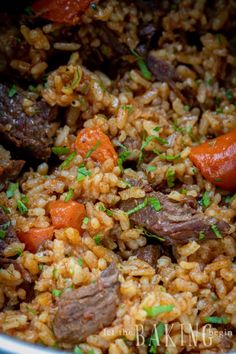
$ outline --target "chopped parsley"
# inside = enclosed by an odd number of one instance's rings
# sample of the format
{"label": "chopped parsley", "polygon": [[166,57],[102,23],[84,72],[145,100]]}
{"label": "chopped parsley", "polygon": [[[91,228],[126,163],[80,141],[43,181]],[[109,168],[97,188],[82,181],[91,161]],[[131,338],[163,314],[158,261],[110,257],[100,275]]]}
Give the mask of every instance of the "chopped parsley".
{"label": "chopped parsley", "polygon": [[113,212],[105,207],[104,204],[100,204],[98,208],[100,212],[101,211],[105,212],[108,216],[112,216],[113,214]]}
{"label": "chopped parsley", "polygon": [[130,114],[134,111],[134,107],[131,105],[126,105],[122,106],[123,111],[124,110],[127,110],[128,112],[128,114]]}
{"label": "chopped parsley", "polygon": [[131,50],[132,53],[136,59],[137,64],[144,78],[148,79],[146,80],[151,80],[152,76],[152,75],[147,66],[143,57],[138,54],[135,50]]}
{"label": "chopped parsley", "polygon": [[24,204],[22,200],[18,199],[17,198],[16,204],[17,202],[17,207],[21,215],[25,215],[28,211],[28,209],[25,204]]}
{"label": "chopped parsley", "polygon": [[166,176],[167,180],[167,184],[169,188],[170,188],[174,187],[175,176],[175,172],[172,168],[168,168]]}
{"label": "chopped parsley", "polygon": [[62,169],[64,169],[68,167],[75,157],[77,153],[76,151],[75,151],[71,153],[65,161],[61,164],[59,168]]}
{"label": "chopped parsley", "polygon": [[8,198],[9,199],[13,197],[15,193],[15,191],[19,188],[19,184],[17,183],[10,183],[6,192],[6,194]]}
{"label": "chopped parsley", "polygon": [[202,231],[199,232],[199,238],[198,236],[199,240],[201,240],[205,239],[205,233]]}
{"label": "chopped parsley", "polygon": [[162,153],[162,152],[155,149],[153,151],[155,154],[159,155],[160,158],[164,160],[171,161],[173,161],[181,158],[180,154],[174,155],[167,155]]}
{"label": "chopped parsley", "polygon": [[164,323],[160,322],[159,324],[155,326],[153,333],[148,342],[148,346],[150,346],[150,348],[149,352],[155,354],[157,353],[157,347],[158,347],[160,343],[160,339],[162,338],[165,333],[165,327]]}
{"label": "chopped parsley", "polygon": [[76,178],[78,182],[80,182],[84,180],[87,176],[91,176],[91,171],[90,171],[86,168],[84,164],[82,164],[78,167],[77,172],[77,176]]}
{"label": "chopped parsley", "polygon": [[216,236],[218,238],[222,238],[222,236],[217,226],[218,225],[213,225],[212,224],[211,229]]}
{"label": "chopped parsley", "polygon": [[73,89],[76,88],[76,87],[80,81],[81,77],[81,74],[80,67],[78,66],[75,76],[71,84],[71,88]]}
{"label": "chopped parsley", "polygon": [[144,309],[146,312],[148,317],[155,317],[160,314],[168,312],[171,312],[175,306],[170,304],[171,305],[162,305],[150,307],[144,307]]}
{"label": "chopped parsley", "polygon": [[87,225],[88,224],[90,219],[87,217],[86,216],[83,220],[83,224]]}
{"label": "chopped parsley", "polygon": [[74,350],[74,354],[84,354],[84,353],[79,346],[75,346]]}
{"label": "chopped parsley", "polygon": [[157,167],[152,165],[150,165],[146,167],[146,171],[149,172],[153,172],[157,170]]}
{"label": "chopped parsley", "polygon": [[62,293],[62,291],[58,289],[53,289],[52,291],[52,295],[55,297],[60,297]]}
{"label": "chopped parsley", "polygon": [[227,203],[230,203],[236,199],[236,193],[232,196],[226,196],[224,200],[226,204]]}
{"label": "chopped parsley", "polygon": [[8,97],[11,98],[17,93],[17,89],[15,84],[14,84],[9,88],[8,93]]}
{"label": "chopped parsley", "polygon": [[123,164],[131,154],[131,151],[130,151],[126,149],[127,150],[122,151],[119,155],[118,160],[118,165],[121,171],[122,169],[123,171]]}
{"label": "chopped parsley", "polygon": [[162,207],[159,200],[157,198],[153,197],[149,197],[148,200],[148,201],[154,209],[155,211],[159,212],[162,208]]}
{"label": "chopped parsley", "polygon": [[139,211],[146,207],[148,202],[148,198],[145,198],[143,202],[139,204],[135,207],[134,208],[127,211],[127,214],[130,215]]}
{"label": "chopped parsley", "polygon": [[93,237],[94,242],[95,240],[96,245],[100,245],[102,241],[102,236],[101,238],[102,234],[100,233],[99,233]]}
{"label": "chopped parsley", "polygon": [[85,156],[85,158],[89,158],[93,152],[97,150],[97,148],[101,145],[101,141],[99,139],[94,146],[90,149],[88,151]]}
{"label": "chopped parsley", "polygon": [[6,235],[6,231],[1,229],[0,230],[0,239],[4,239]]}
{"label": "chopped parsley", "polygon": [[3,206],[5,205],[0,205],[0,207],[4,212],[6,214],[10,214],[11,210],[10,212],[10,208]]}
{"label": "chopped parsley", "polygon": [[227,324],[228,322],[227,318],[226,317],[210,316],[206,316],[205,315],[204,320],[206,323],[219,324]]}
{"label": "chopped parsley", "polygon": [[162,138],[158,136],[153,137],[162,145],[164,145],[168,144],[168,141],[167,140]]}
{"label": "chopped parsley", "polygon": [[64,201],[67,202],[73,197],[74,189],[70,188],[69,189],[65,197]]}
{"label": "chopped parsley", "polygon": [[70,148],[68,147],[52,147],[52,152],[56,155],[61,155],[68,154],[70,152]]}
{"label": "chopped parsley", "polygon": [[158,132],[162,129],[161,128],[160,126],[155,126],[157,127],[153,128],[153,131]]}
{"label": "chopped parsley", "polygon": [[211,203],[209,195],[209,192],[207,191],[205,191],[202,198],[199,203],[205,208],[209,207],[209,206]]}
{"label": "chopped parsley", "polygon": [[233,98],[234,100],[232,89],[231,91],[230,89],[226,91],[225,95],[227,99],[231,102],[233,101]]}
{"label": "chopped parsley", "polygon": [[82,268],[83,262],[82,258],[78,258],[77,262]]}
{"label": "chopped parsley", "polygon": [[153,234],[148,231],[144,229],[143,230],[143,234],[147,237],[154,238],[162,242],[165,241],[165,238],[162,237],[155,234]]}

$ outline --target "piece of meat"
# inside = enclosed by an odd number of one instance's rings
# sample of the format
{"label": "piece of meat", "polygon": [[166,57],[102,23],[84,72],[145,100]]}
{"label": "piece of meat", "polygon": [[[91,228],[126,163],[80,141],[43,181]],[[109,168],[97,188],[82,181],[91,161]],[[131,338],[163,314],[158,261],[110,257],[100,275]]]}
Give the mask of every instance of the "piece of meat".
{"label": "piece of meat", "polygon": [[88,336],[97,332],[106,326],[108,326],[112,323],[116,316],[116,312],[119,301],[119,284],[118,277],[119,273],[115,265],[111,264],[101,275],[97,282],[63,294],[59,301],[58,310],[54,319],[53,326],[54,333],[58,341],[73,344],[75,344],[85,340]]}
{"label": "piece of meat", "polygon": [[[208,217],[190,206],[186,204],[182,205],[169,199],[168,196],[160,192],[154,192],[146,193],[147,198],[153,197],[159,200],[162,208],[158,213],[148,202],[146,207],[134,213],[129,216],[130,220],[136,225],[144,227],[146,230],[163,238],[165,243],[173,245],[180,244],[184,244],[192,240],[198,240],[199,238],[200,232],[204,234],[205,239],[216,239],[216,236],[211,226],[215,225],[223,237],[229,233],[230,227],[226,222],[218,220],[212,217]],[[125,212],[132,209],[144,201],[143,199],[129,199],[120,203],[120,206]]]}
{"label": "piece of meat", "polygon": [[143,247],[139,248],[135,254],[137,257],[138,258],[146,262],[152,266],[155,269],[157,265],[157,261],[161,254],[160,248],[158,245],[154,245],[150,244]]}
{"label": "piece of meat", "polygon": [[21,160],[4,160],[0,159],[0,182],[2,182],[6,180],[12,180],[16,179],[22,169],[24,165],[25,161]]}
{"label": "piece of meat", "polygon": [[2,208],[0,208],[0,230],[1,230],[3,235],[1,239],[0,240],[0,258],[1,256],[2,258],[4,249],[9,245],[14,242],[19,242],[18,237],[17,239],[16,233],[12,225],[11,224],[9,217],[5,214]]}
{"label": "piece of meat", "polygon": [[154,55],[154,53],[150,52],[147,57],[147,65],[153,76],[153,77],[159,81],[168,83],[175,93],[181,100],[182,102],[187,103],[188,103],[186,99],[176,85],[175,82],[179,79],[176,71],[174,66],[171,64],[161,59]]}
{"label": "piece of meat", "polygon": [[22,148],[27,151],[30,152],[33,157],[43,159],[47,159],[50,155],[51,151],[50,146],[52,142],[52,137],[56,131],[57,125],[55,121],[57,114],[57,107],[51,107],[45,102],[43,100],[35,101],[34,106],[35,113],[32,115],[27,115],[24,110],[22,105],[24,100],[27,96],[28,93],[18,88],[16,94],[12,97],[8,96],[9,89],[8,85],[0,84],[0,137],[9,142],[14,144],[18,148]]}

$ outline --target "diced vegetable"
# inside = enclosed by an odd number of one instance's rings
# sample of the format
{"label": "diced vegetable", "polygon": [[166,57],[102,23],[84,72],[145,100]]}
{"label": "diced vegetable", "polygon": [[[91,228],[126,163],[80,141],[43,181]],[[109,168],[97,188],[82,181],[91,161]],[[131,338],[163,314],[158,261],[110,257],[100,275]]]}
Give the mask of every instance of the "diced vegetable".
{"label": "diced vegetable", "polygon": [[134,208],[127,211],[127,214],[130,215],[137,212],[141,210],[147,206],[148,200],[146,197],[143,202],[139,204],[135,207]]}
{"label": "diced vegetable", "polygon": [[[67,0],[37,0],[33,3],[32,8],[37,15],[49,20],[59,23],[70,24],[75,24],[79,22],[80,18],[83,13],[89,6],[92,1],[90,0],[79,0],[75,1]],[[93,0],[93,4],[97,1]]]}
{"label": "diced vegetable", "polygon": [[149,197],[148,199],[148,203],[150,203],[152,207],[153,207],[155,211],[159,212],[161,209],[162,208],[160,202],[157,198],[153,197]]}
{"label": "diced vegetable", "polygon": [[55,297],[60,297],[62,293],[62,291],[58,289],[53,289],[52,291],[52,295]]}
{"label": "diced vegetable", "polygon": [[217,238],[222,238],[222,236],[217,226],[216,225],[212,225],[211,228],[212,232],[213,231]]}
{"label": "diced vegetable", "polygon": [[204,177],[209,181],[217,186],[227,190],[236,190],[236,129],[227,134],[221,136],[215,139],[213,144],[209,141],[205,143],[195,147],[191,148],[190,158],[194,164],[198,167]]}
{"label": "diced vegetable", "polygon": [[146,312],[148,317],[154,317],[158,315],[164,313],[173,311],[174,305],[169,304],[171,305],[162,305],[151,307],[145,307],[144,309]]}
{"label": "diced vegetable", "polygon": [[169,188],[170,188],[174,187],[175,175],[175,173],[173,169],[172,168],[168,168],[166,176],[167,180],[167,184]]}
{"label": "diced vegetable", "polygon": [[18,236],[21,242],[25,243],[26,247],[26,249],[33,253],[37,252],[38,248],[47,240],[48,240],[52,239],[53,235],[54,228],[55,227],[52,226],[45,228],[33,228],[26,232],[20,232],[19,231]]}
{"label": "diced vegetable", "polygon": [[65,197],[64,201],[67,202],[73,197],[74,190],[71,188],[70,187]]}
{"label": "diced vegetable", "polygon": [[91,175],[91,171],[87,170],[87,169],[84,164],[82,164],[78,167],[77,172],[77,176],[76,178],[78,182],[79,182],[83,181],[86,177]]}
{"label": "diced vegetable", "polygon": [[63,147],[59,146],[61,147],[52,147],[52,152],[56,155],[61,155],[68,154],[70,152],[70,148],[68,147]]}
{"label": "diced vegetable", "polygon": [[13,197],[15,193],[15,191],[19,188],[19,184],[17,183],[10,183],[6,192],[6,194],[8,198],[9,199]]}
{"label": "diced vegetable", "polygon": [[17,89],[15,84],[13,84],[10,88],[8,92],[8,97],[12,98],[17,92]]}
{"label": "diced vegetable", "polygon": [[84,219],[86,215],[86,211],[84,205],[75,201],[71,201],[65,202],[66,201],[56,200],[58,201],[50,202],[48,206],[48,207],[50,215],[51,215],[52,223],[55,228],[61,228],[72,227],[81,231],[81,226]]}
{"label": "diced vegetable", "polygon": [[228,322],[226,317],[210,316],[206,316],[205,315],[204,320],[206,323],[219,324],[227,324]]}
{"label": "diced vegetable", "polygon": [[201,200],[200,199],[200,204],[204,207],[206,208],[210,205],[211,201],[210,203],[209,192],[207,191],[205,191]]}
{"label": "diced vegetable", "polygon": [[93,237],[94,242],[95,240],[96,245],[100,245],[102,240],[102,235],[103,234],[99,233]]}
{"label": "diced vegetable", "polygon": [[116,164],[117,162],[117,155],[115,150],[108,136],[102,132],[101,128],[83,128],[78,134],[76,139],[75,146],[79,154],[83,156],[84,158],[89,157],[95,161],[102,163],[106,161],[107,159],[112,158]]}

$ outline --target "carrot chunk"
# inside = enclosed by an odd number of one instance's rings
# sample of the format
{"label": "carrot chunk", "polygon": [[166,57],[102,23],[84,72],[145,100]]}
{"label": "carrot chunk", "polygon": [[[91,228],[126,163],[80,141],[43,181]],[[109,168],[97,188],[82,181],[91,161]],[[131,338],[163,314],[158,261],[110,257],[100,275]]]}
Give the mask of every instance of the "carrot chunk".
{"label": "carrot chunk", "polygon": [[217,138],[204,143],[191,149],[190,158],[193,163],[198,167],[204,177],[209,181],[215,185],[227,190],[236,190],[236,128],[234,130]]}
{"label": "carrot chunk", "polygon": [[102,163],[106,161],[107,159],[112,158],[116,164],[117,162],[117,154],[108,136],[102,132],[101,128],[84,128],[78,133],[75,144],[76,149],[80,155],[81,155],[85,158],[90,157],[95,161]]}
{"label": "carrot chunk", "polygon": [[75,201],[63,202],[65,201],[58,200],[57,201],[51,202],[49,204],[49,211],[52,221],[52,223],[55,228],[59,228],[72,227],[81,231],[81,227],[83,220],[84,219],[86,215],[86,211],[84,205]]}
{"label": "carrot chunk", "polygon": [[[49,20],[59,23],[70,24],[75,24],[79,22],[81,16],[89,6],[92,0],[37,0],[33,3],[32,8],[37,15]],[[93,1],[94,4],[99,1]]]}
{"label": "carrot chunk", "polygon": [[18,238],[19,238],[21,242],[25,243],[26,247],[26,249],[33,253],[37,252],[38,248],[47,240],[48,240],[52,239],[53,235],[54,227],[50,226],[46,228],[33,228],[31,229],[27,232],[18,232]]}

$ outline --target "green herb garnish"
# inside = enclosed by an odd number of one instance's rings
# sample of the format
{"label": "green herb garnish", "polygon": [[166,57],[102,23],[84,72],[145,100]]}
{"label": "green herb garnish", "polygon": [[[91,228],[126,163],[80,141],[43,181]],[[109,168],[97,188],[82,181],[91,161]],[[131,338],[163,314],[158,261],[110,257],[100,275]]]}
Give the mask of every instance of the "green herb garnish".
{"label": "green herb garnish", "polygon": [[82,258],[78,258],[77,262],[82,268],[83,262]]}
{"label": "green herb garnish", "polygon": [[60,297],[62,293],[62,291],[58,289],[53,289],[52,291],[52,295],[55,297]]}
{"label": "green herb garnish", "polygon": [[148,317],[155,317],[160,314],[173,311],[174,305],[160,305],[158,306],[148,307],[144,307],[144,309],[146,312]]}
{"label": "green herb garnish", "polygon": [[160,322],[157,326],[155,326],[153,333],[148,342],[148,346],[150,346],[150,348],[149,352],[155,354],[157,353],[157,348],[160,344],[160,340],[163,336],[165,332],[165,327],[164,323]]}
{"label": "green herb garnish", "polygon": [[222,238],[222,236],[217,226],[218,225],[213,225],[212,224],[211,229],[216,236],[218,238]]}
{"label": "green herb garnish", "polygon": [[87,217],[86,216],[83,220],[83,224],[87,225],[88,224],[90,219]]}
{"label": "green herb garnish", "polygon": [[228,196],[224,198],[225,203],[230,203],[236,199],[236,193],[232,196]]}
{"label": "green herb garnish", "polygon": [[146,171],[149,172],[153,172],[157,170],[157,167],[152,165],[150,165],[146,167]]}
{"label": "green herb garnish", "polygon": [[8,97],[11,98],[17,93],[17,89],[15,84],[14,84],[9,88],[8,93]]}
{"label": "green herb garnish", "polygon": [[69,189],[65,197],[64,201],[67,202],[73,197],[74,189],[70,188]]}
{"label": "green herb garnish", "polygon": [[13,197],[15,193],[15,191],[19,188],[19,184],[17,183],[10,183],[6,192],[6,194],[8,198],[9,199]]}
{"label": "green herb garnish", "polygon": [[82,164],[78,167],[77,172],[77,176],[76,178],[78,182],[80,182],[84,180],[87,176],[91,176],[91,171],[90,171],[86,168],[84,164]]}
{"label": "green herb garnish", "polygon": [[207,191],[205,191],[201,200],[200,201],[200,205],[201,205],[206,208],[210,205],[211,202],[209,196],[209,192]]}
{"label": "green herb garnish", "polygon": [[153,207],[155,211],[159,212],[162,208],[162,207],[158,199],[154,197],[149,197],[148,199],[148,203],[150,203],[152,207]]}
{"label": "green herb garnish", "polygon": [[146,207],[148,202],[148,198],[145,198],[143,202],[139,204],[135,207],[134,208],[127,211],[126,213],[129,215],[130,215],[139,211]]}
{"label": "green herb garnish", "polygon": [[202,231],[199,232],[199,238],[198,236],[199,240],[201,240],[205,239],[205,233]]}
{"label": "green herb garnish", "polygon": [[84,353],[79,346],[75,346],[74,350],[74,354],[84,354]]}
{"label": "green herb garnish", "polygon": [[204,320],[206,323],[219,324],[227,324],[228,322],[227,318],[226,317],[210,316],[206,316],[205,315]]}
{"label": "green herb garnish", "polygon": [[122,169],[123,171],[123,164],[131,154],[131,151],[127,150],[122,151],[119,155],[118,160],[118,165],[121,171]]}
{"label": "green herb garnish", "polygon": [[102,236],[101,238],[102,234],[100,233],[96,235],[93,237],[94,242],[95,240],[96,245],[100,245],[102,241]]}
{"label": "green herb garnish", "polygon": [[76,88],[76,87],[78,84],[81,78],[81,76],[80,67],[78,66],[75,77],[74,78],[71,84],[71,87],[72,89]]}
{"label": "green herb garnish", "polygon": [[152,75],[147,66],[143,57],[138,54],[135,50],[131,50],[132,54],[135,56],[137,64],[142,74],[147,80],[151,80],[152,76]]}
{"label": "green herb garnish", "polygon": [[52,152],[56,155],[61,155],[68,154],[70,152],[70,148],[68,147],[52,147]]}
{"label": "green herb garnish", "polygon": [[0,230],[0,239],[4,239],[6,235],[6,231],[1,229]]}
{"label": "green herb garnish", "polygon": [[28,209],[24,203],[23,204],[22,200],[19,199],[15,202],[17,203],[17,207],[21,215],[25,215],[28,211]]}
{"label": "green herb garnish", "polygon": [[76,151],[75,151],[71,153],[68,157],[59,167],[60,169],[64,169],[68,167],[73,159],[74,159],[77,153]]}
{"label": "green herb garnish", "polygon": [[174,187],[175,176],[175,172],[172,168],[168,168],[166,176],[167,180],[167,184],[169,188],[170,188]]}
{"label": "green herb garnish", "polygon": [[4,212],[6,214],[10,214],[11,211],[10,208],[3,206],[5,205],[0,205],[0,207]]}
{"label": "green herb garnish", "polygon": [[101,141],[99,139],[94,146],[90,149],[88,149],[90,150],[86,153],[85,158],[89,158],[93,152],[97,150],[97,148],[101,145]]}
{"label": "green herb garnish", "polygon": [[180,154],[174,155],[167,155],[162,153],[162,152],[155,149],[154,148],[153,152],[158,155],[159,155],[160,158],[164,160],[171,161],[173,161],[181,158],[181,155]]}
{"label": "green herb garnish", "polygon": [[123,110],[127,110],[128,112],[128,114],[130,114],[134,111],[134,107],[131,105],[125,105],[121,107]]}

